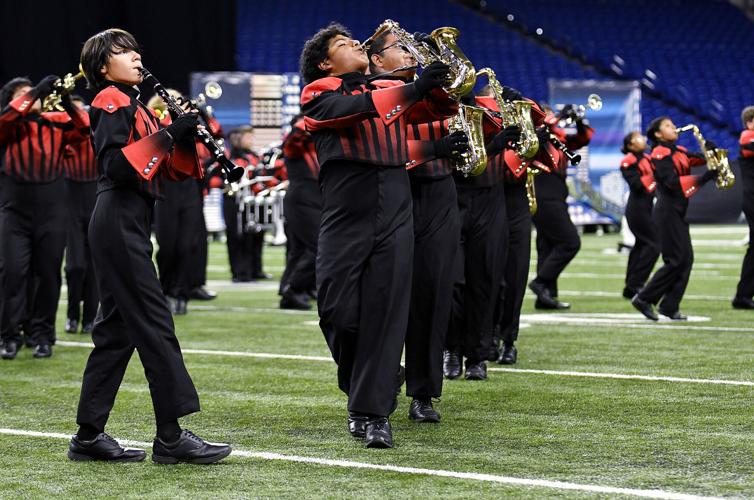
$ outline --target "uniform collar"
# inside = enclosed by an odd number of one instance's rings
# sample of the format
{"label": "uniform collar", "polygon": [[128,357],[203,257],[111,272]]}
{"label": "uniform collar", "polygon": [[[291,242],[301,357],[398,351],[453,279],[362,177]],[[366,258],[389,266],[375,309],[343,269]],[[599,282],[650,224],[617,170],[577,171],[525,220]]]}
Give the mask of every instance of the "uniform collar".
{"label": "uniform collar", "polygon": [[106,84],[114,86],[126,94],[133,98],[138,99],[139,95],[140,95],[140,91],[137,86],[131,86],[123,83],[106,80]]}

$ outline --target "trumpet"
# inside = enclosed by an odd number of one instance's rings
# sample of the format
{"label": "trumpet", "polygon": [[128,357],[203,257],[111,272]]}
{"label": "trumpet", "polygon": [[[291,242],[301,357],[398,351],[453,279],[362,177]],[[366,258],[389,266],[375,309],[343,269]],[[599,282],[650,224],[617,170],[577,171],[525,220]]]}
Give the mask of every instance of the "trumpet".
{"label": "trumpet", "polygon": [[443,27],[433,30],[430,37],[437,49],[424,42],[419,42],[410,34],[401,28],[398,22],[388,19],[378,26],[374,34],[361,44],[365,51],[376,38],[387,33],[393,34],[401,45],[412,54],[418,65],[424,67],[436,61],[443,62],[450,67],[450,75],[448,83],[444,88],[448,94],[456,100],[467,93],[473,88],[476,81],[476,73],[473,65],[457,45],[457,39],[461,33],[458,29],[451,27]]}
{"label": "trumpet", "polygon": [[586,106],[583,103],[572,107],[572,111],[565,116],[560,117],[570,123],[584,118],[586,113],[587,108],[594,111],[602,110],[603,104],[601,97],[598,94],[594,93],[588,96]]}
{"label": "trumpet", "polygon": [[706,148],[706,142],[698,127],[692,123],[676,129],[677,133],[691,130],[698,143],[703,154],[706,160],[708,169],[717,171],[716,186],[721,189],[727,189],[733,186],[735,182],[735,176],[730,166],[728,158],[728,149],[718,149],[710,150]]}
{"label": "trumpet", "polygon": [[69,73],[55,81],[53,84],[53,91],[43,99],[42,108],[42,112],[64,111],[62,104],[62,97],[70,93],[75,89],[76,81],[83,77],[84,75],[82,67],[79,64],[79,72],[75,74]]}
{"label": "trumpet", "polygon": [[[218,143],[206,129],[201,127],[196,130],[200,140],[210,153],[215,161],[219,164],[226,176],[228,182],[235,182],[243,176],[245,169],[235,164],[228,158],[224,155],[224,147]],[[186,113],[177,100],[168,91],[149,71],[144,68],[139,69],[144,81],[149,81],[153,86],[155,93],[161,97],[165,103],[169,111],[173,112],[175,116],[180,116]]]}

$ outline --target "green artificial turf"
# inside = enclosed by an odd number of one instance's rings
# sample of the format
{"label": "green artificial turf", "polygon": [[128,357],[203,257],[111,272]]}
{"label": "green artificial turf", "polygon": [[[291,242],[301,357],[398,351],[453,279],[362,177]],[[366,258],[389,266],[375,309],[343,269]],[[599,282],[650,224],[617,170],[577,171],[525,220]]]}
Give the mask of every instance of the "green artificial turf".
{"label": "green artificial turf", "polygon": [[[443,415],[440,425],[414,424],[407,419],[408,400],[404,395],[392,420],[397,448],[390,450],[366,450],[346,432],[345,396],[336,388],[334,362],[185,353],[186,364],[199,390],[203,412],[184,419],[184,425],[210,440],[231,442],[239,450],[585,484],[717,496],[753,496],[754,488],[754,426],[752,419],[753,386],[566,376],[562,374],[491,371],[488,382],[446,381],[443,398],[436,406]],[[577,322],[544,321],[527,294],[516,369],[609,373],[753,382],[754,312],[735,311],[730,307],[745,247],[740,243],[747,234],[743,226],[694,227],[696,263],[681,311],[712,320],[684,324],[646,321],[620,296],[627,255],[615,252],[619,235],[584,235],[581,252],[560,281],[560,298],[574,304],[571,310],[554,318],[577,317]],[[213,466],[72,463],[66,459],[64,438],[0,435],[1,498],[77,497],[231,498],[254,497],[353,497],[386,498],[501,496],[510,497],[598,497],[613,496],[550,487],[509,485],[466,479],[237,456]],[[329,357],[315,312],[281,312],[277,308],[276,282],[232,286],[223,244],[211,244],[208,288],[218,289],[219,298],[210,302],[190,302],[188,315],[174,319],[182,348]],[[51,359],[35,360],[25,348],[14,361],[0,362],[0,428],[73,434],[81,378],[89,348],[58,344]],[[154,434],[149,394],[138,356],[133,357],[107,429],[116,438],[150,442]],[[265,248],[266,269],[278,278],[283,269],[283,249]],[[63,333],[64,307],[58,309],[58,341],[91,342],[87,336]],[[592,325],[595,313],[631,314]]]}

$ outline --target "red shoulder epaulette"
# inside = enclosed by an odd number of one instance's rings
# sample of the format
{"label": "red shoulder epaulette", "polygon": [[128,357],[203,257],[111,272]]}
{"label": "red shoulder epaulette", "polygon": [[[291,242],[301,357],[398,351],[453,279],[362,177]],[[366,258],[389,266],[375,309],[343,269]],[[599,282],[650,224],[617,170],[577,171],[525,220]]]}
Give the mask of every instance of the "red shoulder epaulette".
{"label": "red shoulder epaulette", "polygon": [[546,116],[545,112],[542,110],[536,102],[528,98],[523,98],[532,104],[530,113],[532,121],[535,127],[537,127],[543,124],[545,120]]}
{"label": "red shoulder epaulette", "polygon": [[494,97],[488,96],[478,96],[474,99],[478,105],[487,109],[498,112],[501,111]]}
{"label": "red shoulder epaulette", "polygon": [[636,163],[638,161],[637,160],[636,156],[632,153],[628,153],[621,161],[620,166],[621,164],[621,168],[627,168]]}
{"label": "red shoulder epaulette", "polygon": [[92,102],[91,106],[101,109],[109,113],[113,113],[119,109],[130,105],[131,99],[129,96],[113,85],[111,85],[100,91]]}
{"label": "red shoulder epaulette", "polygon": [[652,159],[659,160],[671,155],[672,151],[668,147],[659,145],[655,147],[652,151]]}
{"label": "red shoulder epaulette", "polygon": [[301,93],[301,97],[300,101],[302,106],[320,95],[324,92],[334,91],[341,87],[342,83],[342,79],[335,77],[324,77],[313,82],[305,86]]}
{"label": "red shoulder epaulette", "polygon": [[739,144],[743,146],[744,145],[748,145],[752,143],[754,143],[754,130],[745,130],[741,132]]}
{"label": "red shoulder epaulette", "polygon": [[378,88],[388,88],[405,85],[405,83],[399,80],[376,80],[371,82],[371,85]]}

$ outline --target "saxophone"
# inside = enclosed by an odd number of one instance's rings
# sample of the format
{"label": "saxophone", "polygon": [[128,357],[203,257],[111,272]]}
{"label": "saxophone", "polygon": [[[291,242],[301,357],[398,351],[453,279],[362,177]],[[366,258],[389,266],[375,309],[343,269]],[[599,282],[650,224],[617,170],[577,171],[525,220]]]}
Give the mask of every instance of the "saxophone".
{"label": "saxophone", "polygon": [[[362,43],[362,47],[367,47],[377,38],[388,33],[393,34],[398,42],[411,53],[418,65],[424,67],[438,60],[450,67],[449,83],[443,88],[456,101],[473,89],[476,79],[476,72],[473,65],[458,47],[456,41],[460,33],[456,28],[448,27],[436,28],[430,35],[437,49],[424,42],[419,42],[396,22],[388,19],[378,26],[374,34]],[[469,105],[459,104],[459,112],[448,120],[448,128],[450,133],[461,131],[467,136],[470,150],[450,159],[452,165],[466,176],[475,176],[481,174],[487,167],[487,158],[482,123],[484,112],[483,108]]]}
{"label": "saxophone", "polygon": [[521,136],[518,142],[514,146],[517,156],[523,160],[531,159],[535,156],[539,148],[539,143],[531,116],[532,103],[526,100],[508,101],[504,100],[502,96],[502,87],[497,79],[494,71],[490,68],[486,67],[476,72],[477,76],[481,74],[487,75],[489,84],[495,99],[501,111],[501,118],[503,123],[503,127],[514,125],[518,125],[521,129]]}
{"label": "saxophone", "polygon": [[534,180],[535,182],[535,176],[543,171],[530,163],[527,164],[526,179],[526,192],[529,209],[531,215],[536,214],[538,208]]}
{"label": "saxophone", "polygon": [[677,133],[691,130],[698,143],[703,154],[706,160],[708,169],[717,171],[718,175],[716,181],[716,186],[721,189],[727,189],[733,186],[735,182],[735,176],[730,166],[728,158],[728,149],[720,149],[708,150],[705,146],[706,142],[698,127],[694,124],[690,124],[676,129]]}

